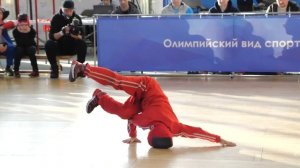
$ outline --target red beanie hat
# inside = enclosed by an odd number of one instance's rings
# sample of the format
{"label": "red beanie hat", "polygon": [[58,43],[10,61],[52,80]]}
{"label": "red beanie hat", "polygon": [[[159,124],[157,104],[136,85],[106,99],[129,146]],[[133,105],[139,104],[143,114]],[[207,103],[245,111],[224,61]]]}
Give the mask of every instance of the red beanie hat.
{"label": "red beanie hat", "polygon": [[172,134],[170,130],[165,125],[158,123],[160,124],[155,124],[151,130],[148,135],[148,141],[149,145],[150,145],[156,148],[168,148],[172,146]]}

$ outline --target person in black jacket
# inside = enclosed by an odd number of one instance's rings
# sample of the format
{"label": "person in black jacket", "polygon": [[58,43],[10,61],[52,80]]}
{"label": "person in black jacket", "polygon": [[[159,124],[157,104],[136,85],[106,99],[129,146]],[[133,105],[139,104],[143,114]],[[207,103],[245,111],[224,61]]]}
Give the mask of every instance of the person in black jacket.
{"label": "person in black jacket", "polygon": [[14,65],[15,77],[19,78],[20,76],[19,70],[21,59],[24,55],[28,55],[30,59],[33,71],[28,75],[31,77],[38,77],[39,75],[38,67],[36,57],[35,55],[36,51],[36,43],[34,39],[36,35],[36,32],[30,24],[29,19],[27,14],[20,14],[18,17],[18,21],[16,29],[13,30],[13,36],[15,39],[16,43],[16,47],[15,60]]}
{"label": "person in black jacket", "polygon": [[233,6],[231,0],[217,0],[217,3],[216,1],[215,6],[209,9],[209,13],[234,13],[239,12],[237,11],[239,10],[234,7]]}
{"label": "person in black jacket", "polygon": [[81,18],[75,13],[74,8],[74,2],[70,0],[65,0],[63,6],[57,14],[52,17],[49,36],[50,40],[46,41],[45,48],[47,57],[51,65],[51,78],[58,78],[58,67],[56,59],[56,55],[72,55],[77,54],[77,61],[82,63],[85,62],[85,59],[87,51],[87,47],[86,43],[82,39],[81,31],[79,28],[82,24]]}
{"label": "person in black jacket", "polygon": [[140,10],[138,8],[134,3],[130,2],[127,0],[119,0],[120,4],[121,5],[117,7],[112,13],[113,14],[141,14]]}
{"label": "person in black jacket", "polygon": [[255,8],[253,5],[254,0],[237,0],[237,6],[239,10],[239,11],[244,12],[249,12],[254,11],[254,8],[263,9],[265,6],[265,4],[263,0],[256,0],[257,4],[257,5]]}
{"label": "person in black jacket", "polygon": [[299,11],[299,8],[297,4],[288,0],[276,0],[276,2],[275,2],[269,6],[266,12],[266,13],[275,12],[283,13],[288,12],[295,12]]}

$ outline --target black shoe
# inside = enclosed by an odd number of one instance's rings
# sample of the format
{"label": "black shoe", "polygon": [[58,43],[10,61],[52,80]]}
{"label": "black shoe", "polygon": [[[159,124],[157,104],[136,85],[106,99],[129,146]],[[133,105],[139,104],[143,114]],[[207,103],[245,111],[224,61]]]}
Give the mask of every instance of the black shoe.
{"label": "black shoe", "polygon": [[20,78],[21,76],[19,72],[20,71],[15,71],[14,75],[15,75],[16,78]]}
{"label": "black shoe", "polygon": [[92,112],[94,109],[95,108],[98,106],[98,100],[99,100],[97,96],[98,95],[93,96],[87,103],[86,107],[86,111],[88,114]]}
{"label": "black shoe", "polygon": [[93,94],[93,96],[87,103],[86,107],[86,111],[88,114],[92,112],[94,109],[95,108],[98,106],[99,96],[107,94],[106,93],[101,91],[100,89],[96,89]]}
{"label": "black shoe", "polygon": [[80,63],[75,60],[73,60],[71,66],[69,74],[69,80],[70,82],[74,82],[77,78],[79,76],[80,76],[84,77],[84,73],[85,65],[84,65]]}
{"label": "black shoe", "polygon": [[39,77],[39,71],[33,71],[29,74],[30,75],[28,76],[32,78]]}
{"label": "black shoe", "polygon": [[51,71],[50,78],[54,79],[59,77],[59,75],[57,71]]}
{"label": "black shoe", "polygon": [[55,79],[59,77],[59,73],[58,66],[56,65],[51,65],[51,71],[50,78]]}
{"label": "black shoe", "polygon": [[6,75],[9,76],[14,76],[14,73],[12,69],[10,68],[6,68],[5,71]]}

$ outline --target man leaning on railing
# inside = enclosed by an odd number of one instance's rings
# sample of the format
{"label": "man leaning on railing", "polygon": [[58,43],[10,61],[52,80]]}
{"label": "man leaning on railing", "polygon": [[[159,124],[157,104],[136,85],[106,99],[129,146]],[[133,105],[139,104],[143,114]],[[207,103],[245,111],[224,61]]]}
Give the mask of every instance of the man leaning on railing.
{"label": "man leaning on railing", "polygon": [[280,13],[293,12],[299,11],[299,8],[297,4],[288,0],[276,0],[276,2],[275,2],[268,7],[266,12],[269,13],[276,12]]}
{"label": "man leaning on railing", "polygon": [[129,2],[128,0],[119,0],[120,6],[116,7],[116,9],[111,13],[114,14],[141,14],[140,10],[138,8],[133,2]]}

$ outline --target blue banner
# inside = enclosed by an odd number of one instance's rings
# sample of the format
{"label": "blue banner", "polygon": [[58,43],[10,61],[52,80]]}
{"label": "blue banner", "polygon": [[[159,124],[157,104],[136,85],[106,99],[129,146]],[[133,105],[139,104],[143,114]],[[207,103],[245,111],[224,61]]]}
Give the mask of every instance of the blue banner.
{"label": "blue banner", "polygon": [[246,72],[300,72],[300,33],[300,16],[249,16],[245,17],[241,16],[201,16],[178,16],[176,17],[102,17],[98,19],[97,24],[98,59],[99,65],[118,71],[126,71],[130,70],[141,71],[223,71]]}

